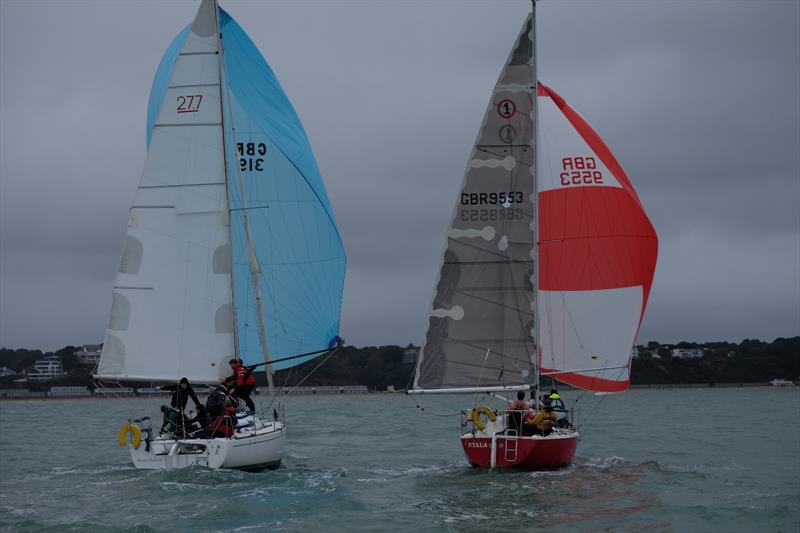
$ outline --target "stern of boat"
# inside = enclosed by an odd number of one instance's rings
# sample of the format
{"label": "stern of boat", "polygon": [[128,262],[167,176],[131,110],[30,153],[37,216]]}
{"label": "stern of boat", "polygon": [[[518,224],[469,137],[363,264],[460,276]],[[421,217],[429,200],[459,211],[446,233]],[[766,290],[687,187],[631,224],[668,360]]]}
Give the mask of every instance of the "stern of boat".
{"label": "stern of boat", "polygon": [[516,468],[532,470],[542,470],[562,468],[570,465],[576,452],[579,433],[573,428],[557,428],[545,436],[535,435],[529,436],[517,434],[517,430],[506,428],[507,416],[498,415],[495,420],[487,420],[483,429],[474,426],[467,431],[468,422],[462,422],[463,432],[461,436],[461,444],[469,462],[474,466],[489,468]]}

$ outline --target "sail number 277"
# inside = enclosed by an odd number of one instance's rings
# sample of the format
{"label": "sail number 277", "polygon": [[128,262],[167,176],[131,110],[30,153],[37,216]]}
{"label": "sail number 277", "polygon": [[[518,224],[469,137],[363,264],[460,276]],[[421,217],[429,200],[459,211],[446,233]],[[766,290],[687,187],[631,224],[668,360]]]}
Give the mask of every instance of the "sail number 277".
{"label": "sail number 277", "polygon": [[581,157],[568,157],[562,158],[562,171],[560,174],[560,183],[565,186],[572,185],[599,184],[603,184],[603,176],[600,170],[597,169],[597,165],[594,157]]}

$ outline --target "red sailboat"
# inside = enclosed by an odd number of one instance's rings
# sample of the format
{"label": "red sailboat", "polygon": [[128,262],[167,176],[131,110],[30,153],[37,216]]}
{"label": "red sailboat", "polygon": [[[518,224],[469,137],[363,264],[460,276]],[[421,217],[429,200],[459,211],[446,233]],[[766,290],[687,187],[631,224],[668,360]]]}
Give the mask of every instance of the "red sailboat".
{"label": "red sailboat", "polygon": [[579,435],[568,406],[558,406],[538,394],[542,375],[585,391],[622,392],[629,386],[631,352],[647,303],[657,257],[657,236],[628,177],[600,136],[559,94],[536,80],[535,3],[496,85],[475,144],[448,231],[446,248],[430,311],[428,331],[418,360],[412,393],[485,393],[505,400],[502,394],[531,390],[531,404],[518,402],[509,409],[474,406],[463,413],[461,443],[470,463],[477,466],[544,469],[568,466],[575,455]]}

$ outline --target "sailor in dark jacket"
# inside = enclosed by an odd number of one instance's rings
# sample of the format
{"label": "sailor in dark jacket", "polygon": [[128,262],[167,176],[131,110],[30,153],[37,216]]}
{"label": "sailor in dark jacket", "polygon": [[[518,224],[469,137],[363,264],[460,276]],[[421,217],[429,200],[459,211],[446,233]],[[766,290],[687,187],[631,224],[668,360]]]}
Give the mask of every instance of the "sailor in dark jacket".
{"label": "sailor in dark jacket", "polygon": [[197,410],[201,409],[201,404],[190,384],[186,377],[182,377],[177,385],[168,385],[160,387],[163,390],[169,390],[174,391],[171,400],[171,406],[180,412],[179,421],[184,431],[188,430],[189,424],[189,416],[186,408],[189,398],[192,399]]}

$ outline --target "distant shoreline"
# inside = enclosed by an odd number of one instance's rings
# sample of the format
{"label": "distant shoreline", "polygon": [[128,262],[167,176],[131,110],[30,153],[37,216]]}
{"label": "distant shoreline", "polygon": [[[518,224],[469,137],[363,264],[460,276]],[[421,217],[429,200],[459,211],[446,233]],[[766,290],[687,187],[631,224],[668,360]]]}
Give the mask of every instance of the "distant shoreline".
{"label": "distant shoreline", "polygon": [[[779,389],[792,387],[786,387],[774,386],[767,382],[743,383],[722,383],[710,384],[706,383],[662,384],[636,384],[630,386],[630,390],[653,389],[663,390],[672,389],[726,388],[746,388],[767,387]],[[28,400],[39,401],[62,400],[135,400],[151,400],[157,398],[169,399],[166,395],[154,396],[147,396],[146,394],[118,396],[99,394],[92,395],[60,396],[26,396],[0,397],[0,401],[7,400]],[[305,394],[294,394],[283,396],[286,398],[293,396],[307,397],[320,396],[361,396],[377,394],[404,394],[404,391],[370,391],[366,392],[350,392],[346,393],[328,392],[321,392]],[[568,386],[563,386],[562,390],[575,390]]]}

